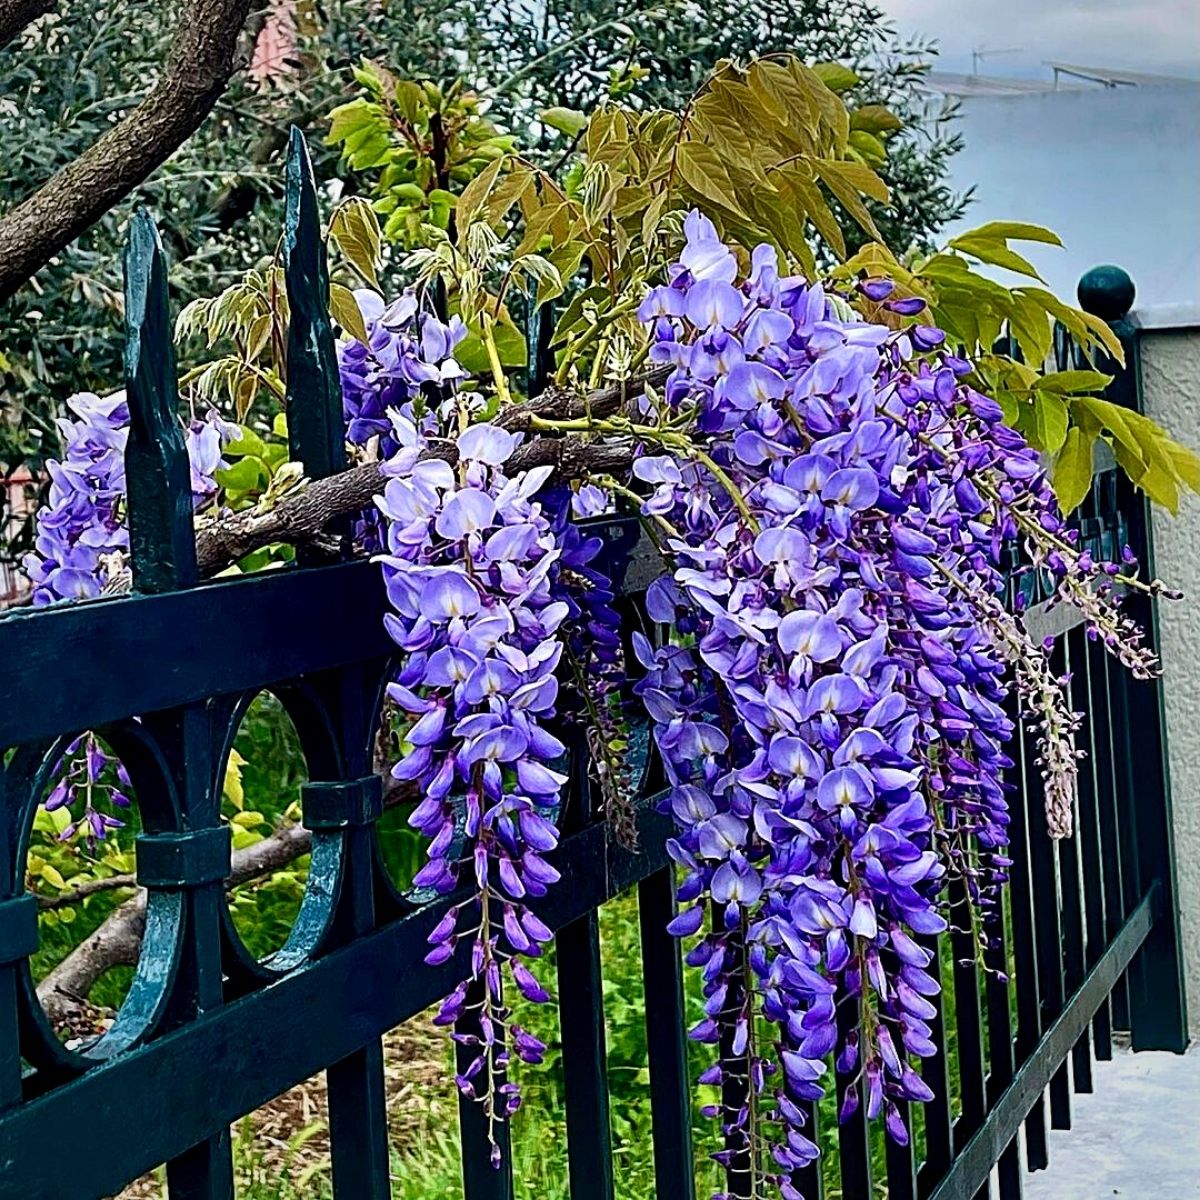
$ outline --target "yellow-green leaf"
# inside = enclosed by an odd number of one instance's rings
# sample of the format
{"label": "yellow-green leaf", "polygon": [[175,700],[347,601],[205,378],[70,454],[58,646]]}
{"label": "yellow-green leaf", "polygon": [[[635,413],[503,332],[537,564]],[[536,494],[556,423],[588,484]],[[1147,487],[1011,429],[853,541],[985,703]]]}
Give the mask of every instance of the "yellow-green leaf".
{"label": "yellow-green leaf", "polygon": [[850,112],[850,128],[878,135],[895,131],[903,128],[903,121],[883,105],[867,105]]}
{"label": "yellow-green leaf", "polygon": [[977,236],[992,240],[1001,240],[1010,239],[1039,242],[1061,247],[1062,243],[1057,234],[1046,228],[1035,224],[1013,221],[996,221],[987,223],[966,232],[963,236]]}
{"label": "yellow-green leaf", "polygon": [[1088,494],[1091,486],[1093,462],[1093,437],[1089,436],[1077,425],[1068,430],[1064,443],[1054,465],[1052,483],[1061,508],[1064,513],[1071,513]]}
{"label": "yellow-green leaf", "polygon": [[831,91],[836,92],[846,91],[855,86],[859,81],[859,77],[854,71],[840,63],[825,62],[814,64],[812,70]]}
{"label": "yellow-green leaf", "polygon": [[579,110],[563,107],[553,107],[540,112],[540,120],[548,126],[570,137],[576,137],[587,127],[588,121],[587,115]]}
{"label": "yellow-green leaf", "polygon": [[363,316],[352,291],[341,284],[330,283],[330,311],[333,318],[344,331],[364,344],[368,342],[368,334]]}
{"label": "yellow-green leaf", "polygon": [[746,215],[725,166],[715,152],[708,145],[695,141],[685,141],[677,148],[677,164],[680,176],[695,192],[742,217]]}
{"label": "yellow-green leaf", "polygon": [[983,262],[1022,274],[1041,281],[1042,279],[1036,268],[1026,258],[1009,248],[1004,240],[986,237],[978,233],[963,235],[950,239],[949,245],[953,248],[974,257]]}
{"label": "yellow-green leaf", "polygon": [[369,200],[355,196],[343,201],[334,212],[330,221],[329,236],[338,245],[348,261],[374,288],[379,289],[377,273],[381,244],[381,233],[377,218]]}
{"label": "yellow-green leaf", "polygon": [[1034,421],[1037,438],[1040,448],[1051,454],[1057,453],[1064,443],[1068,429],[1068,411],[1065,401],[1058,395],[1052,392],[1043,392],[1036,395],[1033,400]]}
{"label": "yellow-green leaf", "polygon": [[1050,373],[1040,378],[1036,385],[1039,390],[1050,391],[1062,394],[1101,392],[1112,382],[1112,377],[1099,372],[1086,370],[1068,370]]}

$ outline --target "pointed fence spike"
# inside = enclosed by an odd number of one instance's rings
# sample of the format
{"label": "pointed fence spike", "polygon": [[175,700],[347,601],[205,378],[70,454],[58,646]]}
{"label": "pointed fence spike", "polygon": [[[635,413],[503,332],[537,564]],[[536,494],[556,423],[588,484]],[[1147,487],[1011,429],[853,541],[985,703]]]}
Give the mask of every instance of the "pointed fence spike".
{"label": "pointed fence spike", "polygon": [[155,224],[146,209],[138,209],[131,220],[125,252],[125,340],[124,361],[130,430],[125,453],[131,564],[134,590],[147,594],[191,587],[198,579],[195,547],[189,460],[178,412],[178,395],[172,324],[168,304],[165,257]]}
{"label": "pointed fence spike", "polygon": [[342,471],[346,465],[340,381],[329,311],[329,280],[325,246],[322,239],[317,195],[310,156],[302,132],[293,125],[290,135],[286,177],[286,210],[283,258],[290,317],[288,341],[286,401],[291,458],[302,463],[309,478],[319,478]]}

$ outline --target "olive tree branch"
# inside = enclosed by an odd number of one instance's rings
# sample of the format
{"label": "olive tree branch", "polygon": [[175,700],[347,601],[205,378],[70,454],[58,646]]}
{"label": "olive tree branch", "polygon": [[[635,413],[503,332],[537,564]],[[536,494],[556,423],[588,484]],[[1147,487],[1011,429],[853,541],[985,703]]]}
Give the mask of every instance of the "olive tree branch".
{"label": "olive tree branch", "polygon": [[0,0],[0,49],[5,46],[19,35],[37,19],[48,14],[57,8],[57,0]]}
{"label": "olive tree branch", "polygon": [[[182,6],[174,44],[164,73],[139,104],[76,159],[66,165],[33,194],[0,218],[0,300],[6,299],[53,257],[150,175],[198,128],[224,90],[238,63],[235,51],[253,0],[187,0]],[[0,0],[0,34],[5,32],[5,16],[38,7],[37,0]]]}

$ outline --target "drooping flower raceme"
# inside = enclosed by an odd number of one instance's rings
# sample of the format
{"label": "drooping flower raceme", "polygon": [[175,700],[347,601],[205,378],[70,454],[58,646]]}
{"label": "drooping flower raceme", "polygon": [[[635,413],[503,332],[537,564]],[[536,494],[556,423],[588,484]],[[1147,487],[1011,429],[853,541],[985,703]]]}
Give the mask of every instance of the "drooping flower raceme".
{"label": "drooping flower raceme", "polygon": [[540,1062],[545,1046],[528,1032],[510,1022],[501,987],[504,973],[525,997],[539,1003],[550,997],[526,965],[552,934],[526,906],[526,898],[542,896],[559,875],[543,856],[558,844],[555,816],[566,777],[558,768],[567,748],[546,726],[555,713],[562,643],[556,637],[569,608],[550,585],[562,551],[548,518],[535,497],[550,471],[543,467],[505,477],[504,465],[520,438],[490,425],[471,426],[457,439],[458,466],[437,458],[418,459],[420,442],[413,428],[398,417],[395,430],[404,445],[387,463],[391,478],[377,504],[387,523],[387,551],[381,558],[391,608],[386,627],[405,657],[388,694],[410,718],[405,753],[392,771],[398,779],[415,781],[424,797],[409,821],[430,839],[428,860],[413,883],[446,895],[468,880],[472,900],[450,910],[431,935],[430,963],[446,961],[462,938],[470,943],[468,976],[442,1004],[436,1021],[453,1025],[473,1004],[479,1031],[455,1034],[478,1052],[457,1080],[463,1091],[481,1101],[491,1122],[511,1114],[520,1102],[515,1083],[496,1083],[511,1048],[524,1062]]}
{"label": "drooping flower raceme", "polygon": [[[633,472],[651,491],[642,508],[661,530],[674,577],[650,589],[649,614],[675,631],[664,646],[637,641],[646,676],[640,685],[672,787],[668,803],[680,831],[670,850],[682,872],[676,933],[699,934],[711,908],[712,926],[688,956],[703,971],[707,1017],[691,1035],[722,1048],[703,1081],[733,1086],[742,1103],[721,1109],[728,1147],[717,1159],[794,1200],[793,1173],[815,1157],[802,1105],[821,1096],[827,1056],[836,1053],[844,1116],[864,1102],[899,1141],[909,1137],[897,1102],[931,1095],[910,1060],[932,1054],[929,996],[940,988],[930,952],[919,940],[946,928],[940,901],[947,874],[961,881],[970,904],[986,911],[1007,868],[1005,670],[1015,663],[1021,693],[1040,723],[1050,833],[1067,832],[1074,785],[1073,720],[1044,654],[1000,603],[1002,551],[1018,537],[1058,547],[1060,568],[1073,552],[1035,453],[1002,422],[999,408],[964,382],[971,366],[943,350],[942,331],[922,325],[900,330],[863,321],[819,287],[781,277],[771,248],[756,249],[749,277],[738,283],[736,261],[708,221],[693,212],[681,261],[641,307],[653,337],[651,359],[675,366],[661,398],[643,405],[645,452]],[[876,298],[903,316],[922,305],[879,288]],[[838,998],[858,1013],[848,1036],[837,1033]],[[761,1044],[759,1016],[776,1028],[771,1045]]]}

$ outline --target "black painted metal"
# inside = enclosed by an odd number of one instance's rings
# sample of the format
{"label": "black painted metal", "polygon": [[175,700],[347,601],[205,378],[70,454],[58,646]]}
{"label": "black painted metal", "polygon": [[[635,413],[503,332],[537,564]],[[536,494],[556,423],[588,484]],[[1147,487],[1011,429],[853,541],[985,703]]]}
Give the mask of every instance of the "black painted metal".
{"label": "black painted metal", "polygon": [[[132,420],[127,461],[135,595],[0,619],[0,662],[20,664],[22,702],[0,707],[0,1197],[85,1200],[112,1194],[146,1170],[166,1162],[171,1200],[222,1200],[233,1195],[229,1124],[304,1079],[326,1072],[336,1200],[385,1200],[390,1188],[381,1034],[443,997],[465,973],[465,948],[441,967],[420,966],[429,932],[455,897],[423,905],[397,895],[380,864],[374,825],[383,808],[371,750],[393,648],[382,628],[385,599],[377,566],[347,561],[199,584],[186,456],[180,431],[163,253],[150,218],[141,212],[132,221],[127,267],[127,384]],[[953,932],[927,941],[948,987],[930,1024],[937,1051],[921,1068],[936,1097],[920,1114],[922,1163],[913,1147],[885,1151],[892,1200],[984,1197],[995,1164],[1001,1200],[1019,1198],[1021,1122],[1032,1168],[1047,1164],[1043,1093],[1049,1085],[1056,1124],[1069,1120],[1065,1062],[1073,1055],[1077,1084],[1087,1084],[1089,1022],[1099,1058],[1111,1052],[1110,1024],[1129,1020],[1136,1045],[1180,1048],[1183,1014],[1160,697],[1154,684],[1129,684],[1077,630],[1070,635],[1076,704],[1090,713],[1085,739],[1093,754],[1080,791],[1079,845],[1056,851],[1047,839],[1028,740],[1015,743],[1010,909],[1017,1024],[1009,1012],[1007,929],[991,928],[982,995],[962,885],[948,892]],[[670,828],[647,784],[636,801],[640,850],[625,849],[586,803],[587,783],[578,752],[557,865],[565,880],[537,911],[556,933],[571,1198],[611,1200],[614,1190],[597,909],[624,889],[638,887],[657,1195],[695,1200],[681,949],[664,930],[674,912],[673,873],[664,847]],[[131,994],[106,1035],[75,1050],[60,1046],[37,1001],[28,959],[36,945],[36,905],[25,893],[24,858],[34,811],[65,737],[101,729],[133,773],[144,833],[136,849],[139,880],[147,889],[146,932]],[[312,867],[302,911],[283,951],[254,964],[231,930],[224,891],[230,843],[218,809],[224,756],[248,703],[263,688],[277,692],[296,722],[313,781],[303,791],[303,823],[313,831]],[[291,136],[284,267],[290,308],[287,403],[292,451],[312,477],[338,472],[345,462],[317,196],[303,139]],[[480,1105],[463,1100],[460,1117],[465,1200],[512,1200],[508,1126],[488,1129]],[[1129,542],[1149,562],[1145,507],[1107,476],[1084,511],[1083,537]],[[861,1107],[839,1130],[841,1195],[863,1199],[872,1194],[872,1143]],[[102,1153],[62,1153],[61,1137],[84,1114],[107,1130]],[[553,366],[547,312],[534,325],[529,387],[542,388]],[[722,1051],[735,1072],[725,1091],[729,1108],[745,1102],[744,1072],[726,1034]],[[821,1197],[821,1171],[810,1166],[792,1181],[811,1200]],[[736,1198],[748,1189],[744,1162],[734,1162],[728,1190]],[[838,1014],[843,1033],[855,1025],[856,1000],[843,995]],[[617,521],[606,532],[618,552],[637,530]],[[1136,380],[1124,372],[1113,396],[1136,404]],[[955,965],[944,970],[937,942],[949,940]],[[951,1078],[959,1086],[961,1116],[952,1117]],[[304,1036],[282,1037],[302,1013]],[[492,1137],[502,1152],[499,1170],[489,1162]],[[92,686],[62,687],[67,672]],[[1133,610],[1153,629],[1152,610]]]}
{"label": "black painted metal", "polygon": [[1036,1051],[1020,1070],[983,1125],[957,1157],[955,1163],[932,1194],[930,1200],[970,1200],[987,1179],[992,1166],[1019,1129],[1020,1123],[1038,1100],[1054,1074],[1119,977],[1144,944],[1157,920],[1161,901],[1156,888],[1134,910],[1066,1008],[1041,1038]]}
{"label": "black painted metal", "polygon": [[683,1008],[682,962],[678,942],[665,929],[675,915],[674,883],[671,870],[664,869],[647,876],[639,886],[639,908],[650,1081],[656,1186],[658,1195],[677,1195],[680,1200],[696,1200],[692,1156],[687,1048]]}

